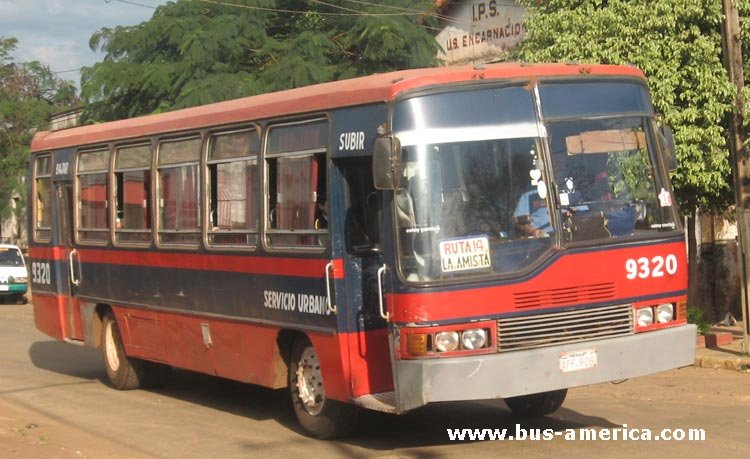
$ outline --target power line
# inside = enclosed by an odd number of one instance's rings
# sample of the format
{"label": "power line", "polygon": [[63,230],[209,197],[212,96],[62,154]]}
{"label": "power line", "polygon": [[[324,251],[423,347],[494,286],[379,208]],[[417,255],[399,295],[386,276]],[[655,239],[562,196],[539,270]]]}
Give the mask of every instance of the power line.
{"label": "power line", "polygon": [[[354,12],[366,16],[378,17],[385,16],[389,16],[426,15],[430,14],[424,11],[412,10],[408,13],[400,12],[402,13],[373,13],[352,9],[337,5],[332,4],[319,0],[308,0],[313,3],[334,8],[344,10],[342,11]],[[443,29],[440,29],[420,24],[415,24],[416,26],[430,30],[436,30],[440,31]],[[377,6],[383,6],[381,5],[374,5]]]}
{"label": "power line", "polygon": [[[341,6],[328,3],[323,1],[317,0],[308,0],[313,3],[349,12],[356,13],[367,16],[403,16],[408,14],[402,13],[373,13],[354,9],[348,8]],[[420,15],[424,13],[422,12],[416,13],[412,12],[407,15]]]}
{"label": "power line", "polygon": [[81,68],[65,70],[61,71],[54,71],[51,73],[55,74],[59,74],[75,72],[79,72],[84,69],[83,68],[82,66]]}
{"label": "power line", "polygon": [[[362,16],[371,15],[360,12],[354,13],[344,13],[322,12],[307,10],[290,10],[255,6],[225,2],[214,0],[198,0],[202,2],[222,6],[228,6],[254,10],[282,13],[301,14],[315,14],[325,16],[335,16],[339,17],[348,16]],[[379,16],[389,16],[395,14],[388,13],[386,14],[372,14]]]}
{"label": "power line", "polygon": [[[453,18],[445,15],[409,8],[392,5],[374,3],[362,0],[344,0],[352,3],[396,10],[403,13],[381,13],[367,12],[332,4],[319,0],[308,0],[314,3],[345,11],[345,13],[323,12],[307,10],[293,10],[263,7],[232,3],[216,0],[197,0],[199,1],[220,6],[227,6],[262,11],[281,13],[300,14],[315,14],[323,16],[335,16],[339,17],[354,16],[362,16],[381,17],[405,15],[421,15],[436,18],[448,22],[471,27],[472,31],[477,32],[491,30],[484,27],[476,27],[471,23]],[[106,4],[114,1],[147,8],[152,9],[156,9],[156,7],[135,2],[128,0],[105,0]],[[442,29],[424,25],[416,24],[416,26],[429,30],[440,31],[444,31]],[[524,8],[520,5],[503,5],[509,8]]]}
{"label": "power line", "polygon": [[411,8],[407,8],[393,5],[383,4],[379,4],[366,1],[362,0],[344,0],[352,3],[383,8],[392,9],[394,10],[423,15],[451,22],[459,23],[463,22],[454,18],[444,15],[437,13],[432,13],[427,11],[423,11]]}
{"label": "power line", "polygon": [[[344,11],[345,12],[326,12],[307,10],[293,10],[246,5],[217,0],[197,0],[206,3],[214,5],[278,13],[301,14],[306,15],[311,14],[323,16],[348,17],[356,16],[369,17],[385,17],[418,15],[432,17],[461,26],[469,26],[469,30],[463,32],[471,34],[490,31],[493,27],[477,27],[472,23],[460,20],[444,15],[416,9],[384,4],[378,4],[363,0],[344,0],[352,3],[383,8],[388,8],[399,11],[399,13],[384,13],[368,12],[333,4],[320,0],[308,0],[313,3]],[[127,0],[104,0],[108,3],[114,1],[154,9],[155,7]],[[429,26],[422,24],[414,24],[414,26],[433,31],[443,32],[444,29]],[[509,7],[524,8],[519,5],[505,5]]]}
{"label": "power line", "polygon": [[[138,6],[155,10],[157,7],[152,6],[139,3],[127,0],[114,0],[115,1],[122,3]],[[111,3],[113,0],[104,0],[106,4],[107,3]]]}
{"label": "power line", "polygon": [[[373,17],[405,16],[403,13],[369,13],[329,4],[316,0],[309,0],[313,2],[349,11],[345,13],[323,12],[307,10],[291,10],[271,8],[262,7],[231,3],[214,0],[198,0],[202,2],[222,6],[228,6],[256,10],[281,13],[302,14],[312,14],[324,16],[347,17],[354,17],[358,16]],[[432,27],[423,25],[415,24],[418,27],[431,30],[441,31],[442,29]]]}
{"label": "power line", "polygon": [[[470,23],[466,21],[462,21],[445,15],[415,9],[383,4],[378,4],[362,0],[344,0],[358,4],[393,9],[402,13],[383,13],[367,12],[332,4],[319,0],[308,0],[314,3],[345,11],[340,13],[332,12],[324,12],[308,10],[294,10],[264,7],[233,3],[216,0],[197,0],[202,2],[220,6],[224,6],[278,13],[301,14],[315,14],[323,16],[348,17],[353,16],[386,17],[395,16],[420,15],[432,17],[459,25],[470,26],[473,32],[485,31],[490,29],[483,27],[475,27]],[[156,9],[156,7],[135,2],[128,0],[104,0],[108,3],[115,1],[123,3],[152,9]],[[443,29],[420,24],[414,24],[418,27],[439,32],[443,31]],[[521,8],[521,5],[506,5],[509,7],[514,7]]]}

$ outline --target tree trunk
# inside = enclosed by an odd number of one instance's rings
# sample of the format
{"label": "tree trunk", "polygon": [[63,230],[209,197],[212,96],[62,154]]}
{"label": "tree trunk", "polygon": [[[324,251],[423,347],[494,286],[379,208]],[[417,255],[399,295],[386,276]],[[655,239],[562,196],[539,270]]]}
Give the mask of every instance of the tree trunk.
{"label": "tree trunk", "polygon": [[700,281],[700,270],[698,254],[698,246],[696,234],[696,216],[691,216],[687,218],[687,236],[688,258],[688,306],[698,308],[703,310],[702,305],[705,298],[705,287]]}

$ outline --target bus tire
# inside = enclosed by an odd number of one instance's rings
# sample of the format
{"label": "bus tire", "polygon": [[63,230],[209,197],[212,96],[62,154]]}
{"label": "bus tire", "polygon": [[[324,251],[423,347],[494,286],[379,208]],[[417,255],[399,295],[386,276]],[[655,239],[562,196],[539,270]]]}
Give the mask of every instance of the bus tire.
{"label": "bus tire", "polygon": [[354,430],[359,413],[359,407],[326,398],[320,365],[315,349],[307,338],[296,339],[293,345],[289,365],[289,388],[295,413],[302,427],[310,434],[319,439],[329,439],[345,436]]}
{"label": "bus tire", "polygon": [[567,393],[567,389],[558,390],[509,398],[503,399],[515,416],[524,417],[539,417],[551,414],[558,410],[565,400]]}
{"label": "bus tire", "polygon": [[139,359],[128,357],[125,353],[118,325],[114,316],[111,312],[106,312],[103,317],[102,328],[102,353],[108,379],[112,386],[119,390],[129,390],[141,387],[146,371],[147,362]]}

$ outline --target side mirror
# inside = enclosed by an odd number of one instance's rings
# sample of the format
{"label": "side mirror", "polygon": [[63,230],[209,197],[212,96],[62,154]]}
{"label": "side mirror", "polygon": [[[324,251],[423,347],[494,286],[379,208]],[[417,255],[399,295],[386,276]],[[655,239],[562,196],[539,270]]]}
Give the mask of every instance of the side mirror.
{"label": "side mirror", "polygon": [[381,190],[392,190],[397,188],[399,184],[401,172],[400,155],[401,147],[398,139],[391,137],[382,137],[376,139],[373,152],[373,180],[375,188]]}
{"label": "side mirror", "polygon": [[675,144],[673,132],[670,126],[662,124],[659,129],[659,138],[660,148],[664,164],[668,171],[672,172],[677,169],[677,165],[675,149]]}

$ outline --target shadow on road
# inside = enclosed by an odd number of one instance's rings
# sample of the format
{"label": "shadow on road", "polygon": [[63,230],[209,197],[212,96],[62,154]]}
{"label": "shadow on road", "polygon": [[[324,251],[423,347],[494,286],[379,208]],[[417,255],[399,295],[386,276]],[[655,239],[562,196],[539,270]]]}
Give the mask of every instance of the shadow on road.
{"label": "shadow on road", "polygon": [[516,425],[528,432],[549,429],[556,431],[586,427],[612,427],[616,425],[603,418],[588,416],[563,408],[553,415],[535,419],[515,418],[501,400],[489,400],[487,401],[436,403],[416,410],[401,416],[396,416],[373,412],[364,412],[359,422],[357,434],[344,442],[371,449],[409,448],[452,444],[447,433],[447,429],[507,429],[507,435],[516,435]]}
{"label": "shadow on road", "polygon": [[[342,454],[349,456],[356,455],[355,447],[379,451],[437,446],[455,443],[449,440],[447,429],[467,428],[492,429],[507,429],[509,435],[515,435],[516,424],[527,431],[550,429],[560,432],[567,429],[617,427],[621,426],[600,417],[589,416],[563,407],[552,416],[531,420],[514,417],[501,400],[439,403],[421,408],[401,416],[392,415],[366,410],[362,411],[355,433],[349,437],[334,442]],[[292,410],[288,392],[284,389],[274,390],[182,370],[175,370],[171,384],[165,388],[153,391],[161,395],[219,410],[235,415],[255,420],[274,420],[282,426],[303,436],[304,434]],[[257,444],[246,444],[248,451],[257,451]],[[427,457],[425,451],[419,451],[420,457]]]}
{"label": "shadow on road", "polygon": [[33,343],[29,349],[29,356],[34,366],[46,370],[67,375],[91,380],[105,377],[101,354],[97,349],[81,347],[58,341],[43,341]]}
{"label": "shadow on road", "polygon": [[[355,433],[348,438],[334,442],[342,453],[354,454],[349,448],[356,447],[379,451],[446,445],[451,443],[446,429],[507,429],[509,435],[515,434],[517,424],[526,431],[550,429],[557,431],[594,427],[620,427],[603,418],[589,416],[563,407],[552,416],[531,420],[514,417],[501,400],[436,403],[399,416],[363,410]],[[284,427],[299,434],[304,435],[293,413],[286,389],[274,390],[184,370],[175,370],[168,386],[150,391],[159,395],[214,409],[253,420],[274,420]],[[107,381],[99,350],[73,346],[65,343],[50,341],[33,343],[29,351],[32,362],[39,368],[83,379]],[[247,444],[248,451],[258,446]]]}

